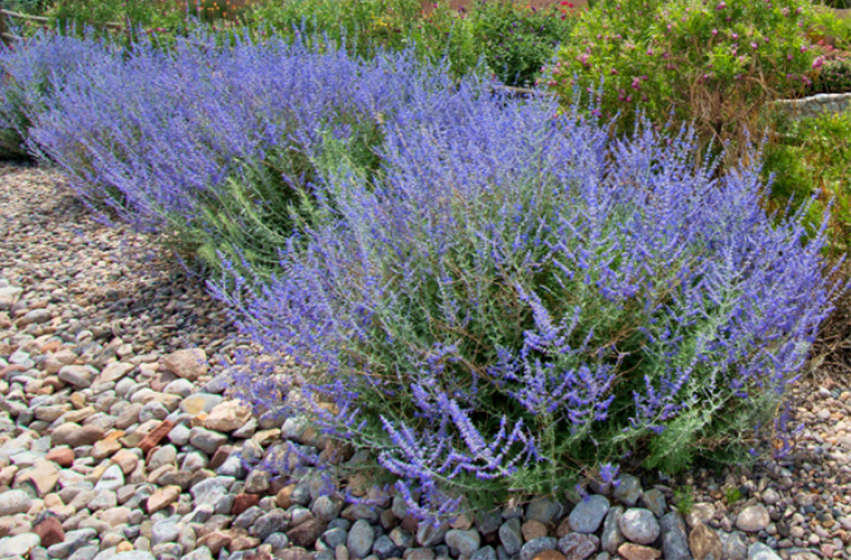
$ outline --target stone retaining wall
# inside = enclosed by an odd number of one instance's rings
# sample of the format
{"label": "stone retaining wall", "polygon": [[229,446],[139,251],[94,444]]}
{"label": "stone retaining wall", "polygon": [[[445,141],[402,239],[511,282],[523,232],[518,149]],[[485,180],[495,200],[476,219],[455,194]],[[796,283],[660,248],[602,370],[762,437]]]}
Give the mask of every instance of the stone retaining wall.
{"label": "stone retaining wall", "polygon": [[816,116],[823,112],[836,113],[851,109],[851,93],[843,93],[841,94],[819,94],[801,99],[793,100],[781,100],[775,102],[775,107],[788,112],[793,119],[799,119]]}

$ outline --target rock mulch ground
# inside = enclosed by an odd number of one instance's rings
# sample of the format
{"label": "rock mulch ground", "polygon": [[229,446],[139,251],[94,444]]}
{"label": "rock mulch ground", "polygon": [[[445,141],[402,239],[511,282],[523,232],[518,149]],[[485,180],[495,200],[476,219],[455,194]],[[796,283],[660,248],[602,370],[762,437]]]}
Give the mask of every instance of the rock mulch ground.
{"label": "rock mulch ground", "polygon": [[[277,478],[256,464],[294,445],[323,447],[296,419],[254,418],[248,408],[228,398],[231,357],[236,347],[222,309],[204,293],[204,289],[161,255],[149,239],[123,228],[103,228],[51,173],[30,166],[0,166],[0,444],[0,558],[91,560],[211,559],[368,560],[616,560],[688,560],[777,560],[851,559],[851,394],[846,381],[812,379],[799,386],[794,420],[804,423],[793,454],[782,460],[764,462],[736,474],[699,471],[681,479],[623,475],[616,488],[595,488],[591,496],[560,501],[544,499],[490,513],[476,512],[439,527],[417,523],[399,498],[375,488],[367,490],[371,505],[345,505],[339,494],[321,495],[328,481],[309,468],[296,467]],[[684,517],[671,506],[677,496],[690,494],[694,503]]]}

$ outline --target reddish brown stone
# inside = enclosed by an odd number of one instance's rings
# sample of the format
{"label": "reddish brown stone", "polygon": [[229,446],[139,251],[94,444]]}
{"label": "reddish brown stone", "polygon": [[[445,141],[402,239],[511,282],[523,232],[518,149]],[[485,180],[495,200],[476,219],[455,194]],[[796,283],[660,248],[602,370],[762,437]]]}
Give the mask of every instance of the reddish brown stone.
{"label": "reddish brown stone", "polygon": [[524,523],[521,528],[521,531],[525,541],[528,542],[538,538],[545,537],[547,536],[548,532],[546,525],[535,520],[529,520]]}
{"label": "reddish brown stone", "polygon": [[292,484],[286,486],[278,491],[276,495],[276,505],[283,509],[288,509],[292,504],[291,499],[291,495],[296,486],[297,485]]}
{"label": "reddish brown stone", "polygon": [[653,548],[632,543],[625,543],[618,548],[618,553],[627,560],[658,560],[661,556],[661,551]]}
{"label": "reddish brown stone", "polygon": [[231,552],[243,551],[255,548],[262,543],[259,539],[245,535],[233,537],[231,542],[228,546],[228,550]]}
{"label": "reddish brown stone", "polygon": [[197,546],[205,546],[210,549],[211,553],[215,556],[217,556],[220,550],[230,544],[232,537],[228,532],[222,531],[215,531],[202,536],[197,541]]}
{"label": "reddish brown stone", "polygon": [[165,419],[156,428],[146,435],[138,445],[142,452],[146,454],[154,447],[158,445],[161,440],[167,436],[167,434],[176,426],[171,420]]}
{"label": "reddish brown stone", "polygon": [[62,467],[69,467],[73,464],[75,457],[74,452],[72,449],[65,447],[50,449],[45,458],[46,460],[51,461]]}
{"label": "reddish brown stone", "polygon": [[259,550],[249,551],[243,556],[243,560],[273,560],[273,556],[270,552],[266,550],[258,549]]}
{"label": "reddish brown stone", "polygon": [[53,340],[45,344],[40,347],[42,353],[53,353],[61,349],[65,345],[61,341],[57,340]]}
{"label": "reddish brown stone", "polygon": [[41,546],[46,548],[58,543],[64,542],[65,534],[61,524],[55,517],[49,517],[42,522],[34,527],[33,526],[32,532],[38,535],[41,539]]}
{"label": "reddish brown stone", "polygon": [[65,386],[65,383],[56,376],[52,375],[47,377],[43,381],[44,386],[48,386],[52,387],[55,392],[61,389]]}
{"label": "reddish brown stone", "polygon": [[567,535],[571,530],[569,523],[569,517],[565,517],[559,524],[556,530],[556,538],[560,539]]}
{"label": "reddish brown stone", "polygon": [[239,494],[235,498],[231,513],[231,515],[237,516],[239,515],[248,509],[259,504],[260,496],[256,494]]}
{"label": "reddish brown stone", "polygon": [[274,477],[270,482],[270,487],[268,491],[269,495],[277,495],[282,489],[288,485],[288,483],[285,477]]}
{"label": "reddish brown stone", "polygon": [[160,510],[177,501],[181,492],[181,488],[177,486],[168,486],[159,489],[147,498],[147,510],[150,515]]}
{"label": "reddish brown stone", "polygon": [[313,547],[319,537],[327,528],[327,523],[319,519],[314,518],[300,524],[286,533],[290,541],[295,545],[300,547],[309,548]]}
{"label": "reddish brown stone", "polygon": [[417,519],[411,513],[402,520],[400,524],[401,528],[410,533],[416,533],[419,523]]}
{"label": "reddish brown stone", "polygon": [[0,377],[4,377],[8,374],[14,372],[19,372],[27,371],[27,368],[25,366],[18,364],[10,364],[0,369]]}
{"label": "reddish brown stone", "polygon": [[702,522],[691,531],[688,539],[690,549],[695,560],[704,560],[711,557],[718,559],[722,557],[723,553],[723,545],[717,533]]}
{"label": "reddish brown stone", "polygon": [[233,448],[228,445],[217,448],[210,461],[207,468],[214,471],[220,467],[225,461],[229,456]]}
{"label": "reddish brown stone", "polygon": [[533,560],[565,560],[565,556],[558,551],[554,550],[547,550],[539,553],[533,557]]}

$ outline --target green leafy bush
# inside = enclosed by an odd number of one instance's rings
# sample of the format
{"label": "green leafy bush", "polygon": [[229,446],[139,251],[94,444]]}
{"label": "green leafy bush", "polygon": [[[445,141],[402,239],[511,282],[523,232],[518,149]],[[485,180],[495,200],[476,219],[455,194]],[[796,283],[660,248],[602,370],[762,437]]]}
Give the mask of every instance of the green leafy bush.
{"label": "green leafy bush", "polygon": [[847,49],[851,48],[851,17],[839,17],[836,11],[822,7],[816,6],[813,12],[813,22],[809,32],[812,39],[816,42],[822,41],[824,43],[838,49]]}
{"label": "green leafy bush", "polygon": [[599,5],[582,18],[574,30],[571,41],[562,47],[548,82],[569,104],[577,87],[586,103],[590,94],[602,85],[600,109],[607,119],[619,114],[622,127],[630,127],[639,108],[652,120],[662,123],[671,115],[679,122],[693,122],[704,140],[743,139],[746,129],[753,129],[761,106],[771,99],[795,95],[809,83],[808,73],[815,57],[806,33],[811,17],[811,6],[802,0],[755,1],[751,0],[623,0]]}
{"label": "green leafy bush", "polygon": [[533,11],[510,0],[480,0],[470,4],[469,17],[472,21],[474,35],[478,38],[490,69],[506,84],[531,85],[544,66],[550,63],[558,46],[569,38],[578,14],[571,4],[564,2],[539,10]]}
{"label": "green leafy bush", "polygon": [[851,144],[847,141],[851,134],[851,110],[843,113],[824,113],[817,117],[806,118],[796,122],[781,123],[776,133],[775,141],[769,143],[765,152],[765,176],[773,176],[772,197],[774,206],[781,207],[790,201],[799,204],[815,199],[809,207],[808,222],[811,231],[815,232],[821,224],[825,211],[830,211],[829,234],[833,251],[846,252],[851,248]]}
{"label": "green leafy bush", "polygon": [[249,27],[262,33],[273,31],[277,34],[285,36],[299,35],[317,40],[326,40],[335,45],[345,41],[350,50],[362,55],[371,55],[378,49],[398,49],[402,47],[411,23],[420,17],[421,9],[419,0],[287,0],[280,2],[255,2],[246,9],[245,21]]}
{"label": "green leafy bush", "polygon": [[[241,24],[248,0],[158,0],[138,2],[116,2],[112,0],[59,0],[45,7],[42,14],[51,18],[52,26],[82,34],[91,27],[102,34],[129,41],[138,42],[142,37],[155,32],[169,41],[175,34],[183,35],[202,22],[223,28],[232,28]],[[39,28],[30,22],[25,22],[24,27]]]}
{"label": "green leafy bush", "polygon": [[851,56],[843,55],[821,60],[817,60],[818,69],[813,78],[813,83],[807,92],[808,94],[831,93],[851,93]]}

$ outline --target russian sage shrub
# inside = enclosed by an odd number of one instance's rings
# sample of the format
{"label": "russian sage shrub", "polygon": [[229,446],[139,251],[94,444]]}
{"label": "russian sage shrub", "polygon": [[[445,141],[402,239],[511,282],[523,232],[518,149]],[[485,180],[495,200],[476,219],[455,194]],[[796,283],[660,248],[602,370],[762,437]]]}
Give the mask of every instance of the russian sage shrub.
{"label": "russian sage shrub", "polygon": [[168,52],[149,44],[136,45],[122,59],[68,76],[64,88],[54,96],[50,111],[41,115],[32,131],[33,147],[58,165],[83,198],[95,204],[105,204],[140,228],[167,233],[180,232],[181,239],[208,261],[216,262],[218,252],[244,256],[256,264],[275,262],[278,249],[289,234],[293,208],[306,196],[329,150],[367,172],[378,167],[372,147],[381,141],[378,123],[418,96],[424,106],[433,93],[452,86],[450,78],[430,67],[416,64],[411,53],[378,56],[366,63],[347,56],[343,49],[320,53],[300,43],[271,39],[259,44],[238,38],[230,49],[215,47],[215,35],[177,42]]}
{"label": "russian sage shrub", "polygon": [[58,33],[38,32],[35,37],[0,50],[0,131],[0,154],[9,157],[24,157],[28,155],[26,143],[33,116],[46,110],[46,103],[63,84],[67,75],[85,69],[91,69],[109,60],[117,54],[116,50],[89,37],[78,39],[68,37]]}
{"label": "russian sage shrub", "polygon": [[[381,173],[370,182],[343,164],[322,181],[316,219],[291,237],[281,251],[279,274],[266,284],[233,273],[214,289],[239,314],[241,331],[251,336],[266,358],[240,384],[258,409],[305,414],[332,435],[373,451],[415,513],[423,517],[455,512],[464,496],[500,500],[516,494],[551,493],[571,486],[580,471],[610,476],[616,464],[629,463],[676,473],[698,457],[738,452],[754,444],[754,426],[768,425],[787,385],[794,382],[832,299],[832,289],[822,276],[821,234],[803,244],[805,228],[797,214],[775,222],[759,206],[766,192],[756,167],[739,167],[722,174],[710,165],[694,169],[694,135],[660,136],[647,127],[628,140],[611,140],[604,128],[571,115],[560,115],[553,104],[477,96],[463,88],[446,94],[434,111],[404,110],[384,126]],[[295,359],[308,373],[281,374],[288,359]]]}

